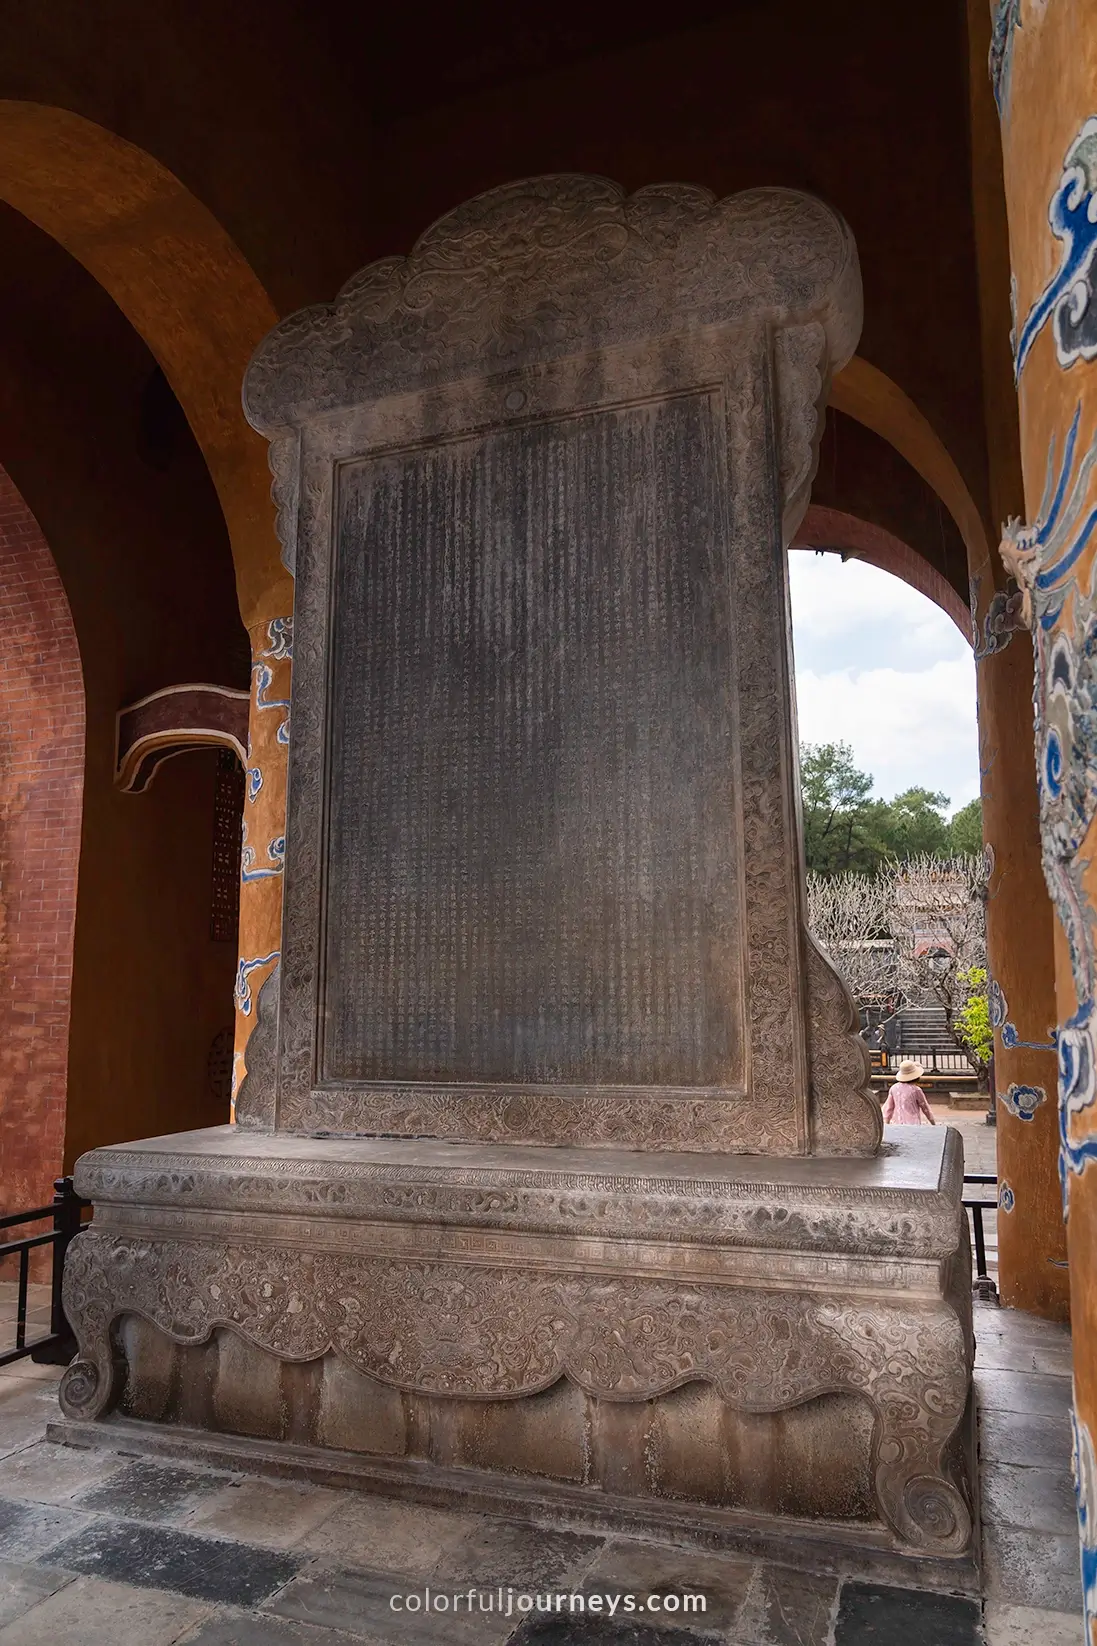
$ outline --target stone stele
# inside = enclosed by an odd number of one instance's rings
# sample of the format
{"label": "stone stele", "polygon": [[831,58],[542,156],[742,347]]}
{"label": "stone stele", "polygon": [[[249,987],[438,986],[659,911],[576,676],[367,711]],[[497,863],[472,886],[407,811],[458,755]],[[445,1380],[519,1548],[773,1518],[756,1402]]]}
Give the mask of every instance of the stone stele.
{"label": "stone stele", "polygon": [[809,498],[830,377],[854,351],[862,313],[856,251],[845,223],[819,200],[772,188],[718,200],[697,187],[653,186],[629,197],[597,177],[558,176],[507,185],[465,204],[428,229],[409,256],[371,264],[329,305],[290,316],[262,343],[246,375],[246,414],[270,442],[281,540],[297,581],[282,965],[261,993],[236,1126],[100,1149],[78,1163],[77,1186],[97,1210],[67,1260],[65,1304],[81,1345],[60,1397],[80,1434],[138,1430],[201,1446],[251,1443],[263,1460],[441,1500],[450,1494],[583,1523],[722,1527],[730,1538],[796,1526],[872,1548],[958,1558],[972,1536],[963,1435],[972,1353],[960,1140],[953,1133],[882,1128],[847,991],[805,932],[785,551]]}

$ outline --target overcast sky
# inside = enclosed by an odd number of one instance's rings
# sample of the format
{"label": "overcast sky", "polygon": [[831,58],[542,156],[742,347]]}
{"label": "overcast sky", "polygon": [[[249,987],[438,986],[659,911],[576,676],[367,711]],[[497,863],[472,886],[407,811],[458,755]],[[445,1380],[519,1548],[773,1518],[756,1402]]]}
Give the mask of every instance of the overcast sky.
{"label": "overcast sky", "polygon": [[789,554],[800,735],[802,743],[845,742],[852,746],[857,767],[873,776],[875,796],[888,800],[911,785],[942,791],[949,797],[951,813],[977,796],[979,789],[974,670],[971,648],[947,614],[902,581],[856,560],[796,550]]}

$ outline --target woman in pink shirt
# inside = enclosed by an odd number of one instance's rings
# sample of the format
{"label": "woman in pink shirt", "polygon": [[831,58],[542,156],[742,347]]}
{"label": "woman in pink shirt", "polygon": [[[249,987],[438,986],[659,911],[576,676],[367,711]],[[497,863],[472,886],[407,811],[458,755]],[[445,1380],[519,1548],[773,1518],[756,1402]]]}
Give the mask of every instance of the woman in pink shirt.
{"label": "woman in pink shirt", "polygon": [[901,1063],[897,1072],[897,1081],[890,1088],[883,1110],[884,1124],[917,1125],[927,1122],[932,1125],[936,1123],[930,1107],[923,1091],[917,1083],[923,1073],[922,1067],[913,1060],[906,1060]]}

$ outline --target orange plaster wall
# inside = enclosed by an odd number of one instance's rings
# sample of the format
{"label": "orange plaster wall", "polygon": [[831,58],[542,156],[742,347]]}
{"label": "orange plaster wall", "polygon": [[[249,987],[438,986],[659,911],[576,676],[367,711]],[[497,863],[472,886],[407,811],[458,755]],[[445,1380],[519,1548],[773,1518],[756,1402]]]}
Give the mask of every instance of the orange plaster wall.
{"label": "orange plaster wall", "polygon": [[242,687],[248,680],[247,636],[240,623],[225,526],[207,470],[184,422],[166,405],[169,438],[163,451],[143,409],[155,362],[117,309],[81,267],[17,213],[0,209],[0,456],[42,526],[65,587],[82,655],[87,715],[85,786],[72,999],[65,1161],[89,1146],[228,1118],[226,1106],[210,1099],[204,1061],[214,1032],[231,1024],[235,945],[209,940],[214,754],[169,760],[146,796],[121,795],[113,786],[115,712],[120,705],[162,685],[193,678]]}
{"label": "orange plaster wall", "polygon": [[[484,187],[553,169],[599,172],[631,188],[668,179],[702,183],[721,193],[772,182],[821,193],[847,215],[856,236],[865,276],[866,316],[861,352],[911,396],[948,447],[979,510],[988,508],[977,294],[968,157],[968,62],[963,10],[954,0],[921,0],[915,29],[904,8],[849,0],[820,28],[815,1],[686,0],[672,11],[652,0],[559,0],[548,21],[524,7],[486,0],[458,9],[429,0],[414,12],[370,9],[342,0],[309,10],[290,0],[167,0],[156,6],[109,0],[110,23],[78,0],[45,0],[12,12],[0,74],[0,98],[71,110],[155,157],[223,228],[280,314],[333,296],[342,282],[372,258],[405,251],[434,218]],[[126,230],[136,244],[146,226],[137,212]],[[54,200],[49,221],[61,223],[66,202]],[[911,108],[933,111],[911,126]],[[249,625],[273,611],[246,611]]]}
{"label": "orange plaster wall", "polygon": [[[1083,1580],[1090,1640],[1097,1641],[1097,1323],[1097,1079],[1093,1001],[1097,953],[1097,867],[1094,778],[1097,751],[1087,719],[1093,692],[1092,662],[1086,662],[1095,610],[1093,579],[1097,561],[1097,537],[1084,538],[1085,522],[1097,502],[1095,471],[1085,469],[1086,454],[1097,451],[1097,361],[1055,335],[1058,322],[1077,312],[1080,286],[1091,317],[1097,304],[1097,277],[1085,260],[1066,261],[1071,236],[1079,253],[1092,235],[1097,198],[1097,153],[1076,148],[1088,121],[1093,121],[1091,151],[1097,151],[1097,15],[1088,0],[1025,0],[1013,29],[1003,31],[1006,70],[1000,81],[1001,124],[1018,344],[1019,402],[1027,525],[1044,527],[1040,539],[1013,528],[1002,547],[1032,599],[1037,646],[1037,750],[1046,868],[1061,923],[1056,951],[1059,1039],[1060,1100],[1074,1342],[1076,1432]],[[1053,474],[1065,473],[1064,506],[1055,518],[1044,490],[1050,455]],[[1056,199],[1074,223],[1055,232],[1048,213]],[[1070,426],[1077,427],[1073,459],[1066,461]]]}

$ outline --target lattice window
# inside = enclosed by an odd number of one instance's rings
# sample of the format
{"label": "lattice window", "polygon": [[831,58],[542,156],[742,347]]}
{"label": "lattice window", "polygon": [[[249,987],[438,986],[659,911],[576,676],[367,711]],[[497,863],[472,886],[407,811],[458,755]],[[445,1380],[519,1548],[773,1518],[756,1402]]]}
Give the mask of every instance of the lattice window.
{"label": "lattice window", "polygon": [[244,772],[235,754],[228,748],[218,750],[214,797],[210,938],[218,942],[236,942],[239,922],[241,840],[245,787]]}

